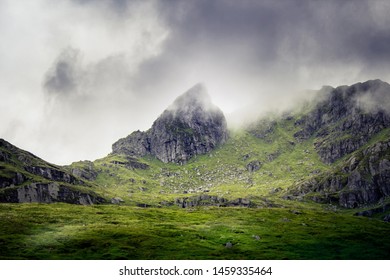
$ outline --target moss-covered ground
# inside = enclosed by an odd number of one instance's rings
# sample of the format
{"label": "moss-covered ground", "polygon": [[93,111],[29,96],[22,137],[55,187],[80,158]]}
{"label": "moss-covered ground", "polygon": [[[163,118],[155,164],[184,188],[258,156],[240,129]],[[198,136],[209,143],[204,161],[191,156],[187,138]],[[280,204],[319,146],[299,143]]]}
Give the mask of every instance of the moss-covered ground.
{"label": "moss-covered ground", "polygon": [[[194,208],[190,209],[168,208],[140,208],[129,206],[108,205],[90,206],[79,206],[64,204],[0,204],[0,233],[1,259],[390,259],[390,224],[379,220],[353,216],[348,213],[325,211],[315,205],[297,205],[293,207],[262,209],[238,208]],[[230,248],[224,245],[229,242],[234,245]]]}

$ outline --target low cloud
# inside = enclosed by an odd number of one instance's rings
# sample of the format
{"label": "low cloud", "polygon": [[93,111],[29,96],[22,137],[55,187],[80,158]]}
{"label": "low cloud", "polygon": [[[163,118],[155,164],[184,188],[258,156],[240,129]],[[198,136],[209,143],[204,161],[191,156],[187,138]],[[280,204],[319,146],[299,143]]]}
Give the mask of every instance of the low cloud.
{"label": "low cloud", "polygon": [[79,51],[71,48],[67,48],[67,49],[63,51],[55,62],[53,66],[49,70],[45,77],[44,82],[44,87],[47,92],[51,94],[70,94],[77,91],[78,81],[82,79],[80,72],[79,65]]}
{"label": "low cloud", "polygon": [[378,81],[371,82],[372,86],[369,90],[363,90],[358,93],[355,99],[356,104],[358,108],[361,108],[364,112],[369,113],[377,113],[381,111],[384,112],[390,113],[390,87],[389,83]]}

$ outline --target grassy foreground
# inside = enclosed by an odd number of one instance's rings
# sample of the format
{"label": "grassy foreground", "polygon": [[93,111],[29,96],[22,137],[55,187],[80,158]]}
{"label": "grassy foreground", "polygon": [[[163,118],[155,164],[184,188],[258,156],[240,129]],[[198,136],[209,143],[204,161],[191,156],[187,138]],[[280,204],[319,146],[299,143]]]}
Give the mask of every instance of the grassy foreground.
{"label": "grassy foreground", "polygon": [[[0,204],[0,259],[390,259],[390,224],[379,220],[353,216],[348,212],[339,212],[325,211],[314,204],[297,208],[259,208],[255,209],[245,208],[219,208],[215,207],[190,209],[168,208],[140,208],[129,206],[107,205],[81,206],[62,204]],[[232,247],[226,245],[230,241]]]}

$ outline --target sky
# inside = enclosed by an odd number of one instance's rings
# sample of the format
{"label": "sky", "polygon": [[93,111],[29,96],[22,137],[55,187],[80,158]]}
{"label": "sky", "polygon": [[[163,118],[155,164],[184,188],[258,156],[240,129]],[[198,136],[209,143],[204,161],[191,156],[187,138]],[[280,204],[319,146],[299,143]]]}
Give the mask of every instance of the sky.
{"label": "sky", "polygon": [[258,114],[294,103],[304,89],[320,89],[323,85],[340,86],[378,78],[390,83],[390,1],[382,0],[325,1],[293,0],[199,0],[195,1],[177,0],[146,1],[136,0],[33,0],[0,0],[0,137],[50,162],[63,165],[80,160],[94,160],[110,153],[112,143],[136,130],[147,130],[158,116],[181,94],[199,82],[205,85],[213,102],[222,109],[232,123],[245,116],[237,112]]}

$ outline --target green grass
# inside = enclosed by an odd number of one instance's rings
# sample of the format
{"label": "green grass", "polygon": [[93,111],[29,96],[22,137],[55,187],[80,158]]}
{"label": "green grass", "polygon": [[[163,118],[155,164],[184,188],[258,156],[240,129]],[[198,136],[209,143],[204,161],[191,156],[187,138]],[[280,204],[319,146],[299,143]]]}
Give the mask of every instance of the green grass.
{"label": "green grass", "polygon": [[[375,220],[322,210],[311,206],[298,209],[298,213],[294,213],[294,208],[250,209],[238,208],[200,208],[194,209],[152,208],[146,209],[128,206],[101,205],[97,206],[80,206],[61,204],[0,204],[0,233],[1,259],[386,259],[390,258],[390,224]],[[233,244],[232,248],[225,248],[227,241]],[[260,236],[259,241],[254,236]]]}

